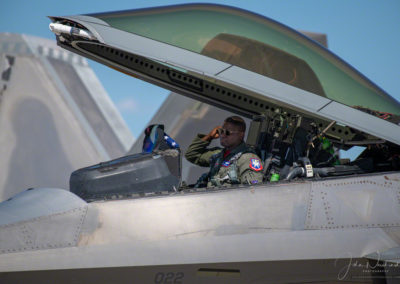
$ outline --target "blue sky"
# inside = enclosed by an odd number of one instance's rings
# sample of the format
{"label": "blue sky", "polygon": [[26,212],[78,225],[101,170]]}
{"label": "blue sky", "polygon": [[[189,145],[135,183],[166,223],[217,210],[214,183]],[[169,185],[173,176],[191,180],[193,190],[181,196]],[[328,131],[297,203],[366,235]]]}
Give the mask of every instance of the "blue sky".
{"label": "blue sky", "polygon": [[[396,99],[400,101],[400,56],[399,52],[400,40],[400,1],[396,0],[274,0],[219,1],[215,0],[210,3],[226,4],[255,12],[278,21],[295,29],[328,34],[328,43],[329,49],[357,69]],[[69,15],[120,10],[185,3],[210,2],[210,1],[110,1],[74,1],[57,1],[39,0],[35,1],[11,0],[3,0],[0,15],[0,32],[23,33],[53,39],[55,38],[48,28],[50,21],[46,16]],[[167,96],[168,91],[130,77],[91,61],[91,65],[124,118],[135,137],[137,137]]]}

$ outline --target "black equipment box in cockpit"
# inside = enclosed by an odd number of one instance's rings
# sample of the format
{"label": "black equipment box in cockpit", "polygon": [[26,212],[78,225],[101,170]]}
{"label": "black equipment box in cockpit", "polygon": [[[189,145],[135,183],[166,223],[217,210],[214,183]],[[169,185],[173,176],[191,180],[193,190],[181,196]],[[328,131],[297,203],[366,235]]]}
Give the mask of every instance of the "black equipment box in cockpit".
{"label": "black equipment box in cockpit", "polygon": [[72,173],[70,179],[70,191],[87,201],[116,198],[128,198],[137,194],[141,194],[157,192],[175,191],[179,188],[181,180],[181,159],[179,150],[171,149],[170,150],[151,152],[153,153],[142,153],[126,156],[120,158],[77,170]]}

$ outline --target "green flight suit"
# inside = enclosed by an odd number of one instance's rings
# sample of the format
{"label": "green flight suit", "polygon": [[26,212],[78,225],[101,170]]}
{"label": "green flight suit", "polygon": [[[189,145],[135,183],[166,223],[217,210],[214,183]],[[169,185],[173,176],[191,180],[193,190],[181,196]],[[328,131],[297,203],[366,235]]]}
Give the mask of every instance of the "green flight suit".
{"label": "green flight suit", "polygon": [[203,134],[199,134],[192,142],[185,155],[186,159],[190,162],[203,167],[210,167],[210,170],[208,174],[208,180],[207,187],[226,185],[238,183],[245,184],[253,184],[262,183],[263,179],[263,166],[259,157],[243,142],[236,148],[229,153],[225,158],[223,157],[225,150],[219,147],[207,148],[209,146],[210,142],[202,140]]}

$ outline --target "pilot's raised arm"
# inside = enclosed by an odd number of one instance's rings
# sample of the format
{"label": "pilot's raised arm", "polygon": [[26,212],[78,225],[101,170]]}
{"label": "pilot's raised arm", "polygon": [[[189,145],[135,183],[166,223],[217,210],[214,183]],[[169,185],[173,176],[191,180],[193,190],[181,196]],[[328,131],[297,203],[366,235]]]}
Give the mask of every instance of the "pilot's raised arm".
{"label": "pilot's raised arm", "polygon": [[190,162],[199,166],[206,167],[210,167],[210,158],[214,155],[220,153],[222,149],[218,147],[207,148],[213,139],[219,138],[218,130],[222,127],[216,126],[210,133],[206,135],[202,134],[197,135],[189,146],[185,154],[185,158]]}
{"label": "pilot's raised arm", "polygon": [[[222,127],[218,126],[213,129],[208,135],[199,134],[194,138],[185,155],[187,160],[197,165],[210,167],[210,171],[198,181],[197,185],[217,186],[240,183],[245,184],[253,184],[262,183],[263,179],[263,166],[259,157],[243,141],[246,128],[246,125],[243,119],[237,116],[233,116],[226,119]],[[224,148],[217,147],[207,148],[212,140],[220,137],[220,143]]]}

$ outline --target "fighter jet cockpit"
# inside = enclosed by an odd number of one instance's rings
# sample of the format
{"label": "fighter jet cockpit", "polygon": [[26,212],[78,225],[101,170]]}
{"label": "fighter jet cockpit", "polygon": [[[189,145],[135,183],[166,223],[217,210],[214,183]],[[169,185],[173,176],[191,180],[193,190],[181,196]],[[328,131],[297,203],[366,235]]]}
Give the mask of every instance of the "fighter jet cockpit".
{"label": "fighter jet cockpit", "polygon": [[[384,120],[383,124],[398,128],[400,104],[347,64],[321,46],[289,28],[271,20],[245,11],[214,5],[183,5],[176,6],[79,16],[75,21],[70,18],[61,19],[55,18],[52,25],[61,46],[97,60],[125,73],[139,74],[142,78],[180,93],[245,116],[252,120],[247,141],[259,154],[264,163],[265,181],[271,181],[271,175],[279,174],[281,180],[291,180],[295,178],[349,175],[398,169],[398,145],[384,136],[395,134],[385,127],[368,125],[360,116],[368,115]],[[347,150],[353,146],[367,146],[366,150],[353,162],[340,160],[337,154],[339,149]],[[146,46],[152,46],[142,57],[139,50]],[[79,33],[91,35],[89,39],[79,39]],[[113,46],[130,46],[131,52]],[[70,33],[62,32],[61,27],[71,27]],[[144,44],[132,44],[140,38]],[[378,127],[383,133],[383,137],[377,134]],[[176,25],[185,20],[188,25]],[[194,15],[188,22],[187,15]],[[105,38],[116,43],[107,43]],[[154,49],[153,55],[147,54]],[[84,24],[90,18],[92,22]],[[370,131],[362,131],[367,127]]]}
{"label": "fighter jet cockpit", "polygon": [[[275,21],[247,11],[226,6],[205,4],[190,4],[68,17],[50,17],[53,22],[50,26],[60,46],[109,66],[114,69],[168,89],[174,92],[217,107],[247,118],[251,121],[246,142],[257,152],[264,164],[265,182],[282,181],[286,182],[296,179],[315,179],[399,170],[400,147],[400,104],[385,92],[327,49],[298,32]],[[349,149],[354,146],[365,146],[365,151],[353,161],[340,159],[337,151]],[[175,180],[166,190],[182,190],[181,166],[174,166]],[[151,186],[155,191],[163,190],[161,183],[155,181]]]}

